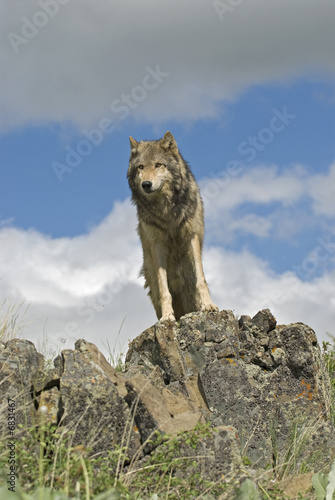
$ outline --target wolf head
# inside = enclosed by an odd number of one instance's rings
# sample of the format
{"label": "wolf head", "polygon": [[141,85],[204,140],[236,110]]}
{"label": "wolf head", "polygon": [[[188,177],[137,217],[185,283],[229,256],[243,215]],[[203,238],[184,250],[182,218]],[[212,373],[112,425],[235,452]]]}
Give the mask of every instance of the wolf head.
{"label": "wolf head", "polygon": [[127,178],[133,194],[136,190],[136,194],[142,196],[150,196],[171,192],[171,185],[175,183],[178,177],[178,171],[180,171],[180,164],[182,160],[177,144],[173,136],[170,132],[166,132],[163,138],[155,141],[144,141],[138,142],[131,137],[130,138],[131,153]]}

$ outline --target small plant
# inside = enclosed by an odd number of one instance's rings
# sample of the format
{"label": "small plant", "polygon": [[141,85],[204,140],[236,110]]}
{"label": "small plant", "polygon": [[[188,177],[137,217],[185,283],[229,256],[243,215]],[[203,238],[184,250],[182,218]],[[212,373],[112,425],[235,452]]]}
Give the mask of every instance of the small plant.
{"label": "small plant", "polygon": [[61,349],[59,345],[56,347],[49,341],[47,332],[44,329],[42,339],[38,339],[36,344],[37,350],[40,353],[44,356],[44,371],[46,372],[54,368],[54,360],[56,356],[60,354]]}
{"label": "small plant", "polygon": [[234,500],[261,500],[261,497],[259,492],[255,484],[252,480],[248,479],[246,479],[238,489],[234,497]]}
{"label": "small plant", "polygon": [[242,459],[242,461],[243,465],[248,466],[250,466],[252,463],[247,456],[244,456]]}
{"label": "small plant", "polygon": [[312,481],[316,496],[316,500],[335,500],[335,459],[330,470],[328,477],[322,473],[318,473],[313,475]]}
{"label": "small plant", "polygon": [[331,380],[332,386],[335,390],[335,343],[334,341],[333,345],[329,342],[323,341],[322,346],[322,352],[325,364]]}
{"label": "small plant", "polygon": [[125,317],[122,322],[117,335],[114,346],[112,348],[107,338],[106,343],[107,345],[103,344],[106,349],[108,353],[108,361],[115,369],[115,370],[120,372],[124,370],[125,362],[124,346],[121,345],[120,340],[120,335],[122,327],[125,321],[126,317]]}
{"label": "small plant", "polygon": [[271,424],[271,438],[273,454],[273,468],[278,479],[285,479],[289,474],[308,472],[317,460],[317,456],[313,456],[309,452],[308,461],[308,466],[304,461],[301,465],[301,459],[306,451],[306,445],[311,436],[316,433],[323,419],[316,419],[313,421],[297,421],[292,422],[288,435],[284,450],[280,453],[277,447],[277,436],[275,427]]}

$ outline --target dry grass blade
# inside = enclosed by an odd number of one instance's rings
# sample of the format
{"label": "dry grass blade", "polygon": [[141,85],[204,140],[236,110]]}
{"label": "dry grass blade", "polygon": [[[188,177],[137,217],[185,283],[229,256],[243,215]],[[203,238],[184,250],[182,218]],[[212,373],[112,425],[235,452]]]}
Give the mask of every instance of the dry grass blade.
{"label": "dry grass blade", "polygon": [[25,302],[24,300],[16,304],[12,304],[7,298],[0,305],[0,340],[6,341],[18,337],[22,332],[25,327],[32,322],[29,317],[26,316],[30,305],[24,306]]}

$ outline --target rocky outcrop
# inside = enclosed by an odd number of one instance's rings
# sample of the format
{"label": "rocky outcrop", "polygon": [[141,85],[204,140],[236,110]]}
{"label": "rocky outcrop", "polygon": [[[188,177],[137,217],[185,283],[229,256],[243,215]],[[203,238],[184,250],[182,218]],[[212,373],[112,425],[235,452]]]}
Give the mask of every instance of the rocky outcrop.
{"label": "rocky outcrop", "polygon": [[174,435],[181,431],[193,429],[197,423],[209,422],[215,431],[198,445],[197,449],[184,452],[203,457],[199,462],[203,474],[214,480],[241,468],[243,458],[259,467],[278,466],[288,453],[292,434],[302,444],[295,459],[297,463],[312,461],[317,457],[319,467],[327,466],[335,456],[335,433],[329,418],[329,380],[324,367],[316,337],[312,329],[301,323],[279,326],[269,310],[262,310],[253,317],[243,316],[238,320],[231,311],[190,313],[176,322],[156,323],[132,341],[126,359],[126,370],[120,374],[112,367],[94,345],[82,340],[77,340],[74,350],[65,350],[55,361],[54,370],[43,371],[43,359],[31,342],[17,339],[0,345],[0,391],[3,396],[15,399],[19,410],[16,419],[27,426],[44,419],[73,429],[73,444],[82,444],[94,453],[105,451],[118,445],[127,446],[129,460],[136,453],[138,457],[150,454],[153,445],[151,439],[155,430]]}
{"label": "rocky outcrop", "polygon": [[186,383],[196,377],[198,389],[209,411],[209,418],[214,426],[231,425],[237,429],[242,453],[252,462],[262,467],[275,464],[287,450],[294,427],[296,434],[304,435],[305,449],[300,458],[304,460],[315,453],[315,441],[322,437],[323,461],[330,463],[326,449],[335,454],[335,437],[331,425],[326,422],[329,409],[326,395],[329,390],[329,382],[325,373],[316,337],[312,329],[300,323],[289,325],[276,326],[276,321],[269,310],[262,310],[253,318],[242,316],[238,322],[231,311],[205,314],[189,314],[183,317],[178,324],[164,325],[158,324],[142,334],[131,343],[127,356],[128,364],[140,364],[149,371],[155,366],[160,366],[167,387],[179,387],[188,397],[193,399]]}

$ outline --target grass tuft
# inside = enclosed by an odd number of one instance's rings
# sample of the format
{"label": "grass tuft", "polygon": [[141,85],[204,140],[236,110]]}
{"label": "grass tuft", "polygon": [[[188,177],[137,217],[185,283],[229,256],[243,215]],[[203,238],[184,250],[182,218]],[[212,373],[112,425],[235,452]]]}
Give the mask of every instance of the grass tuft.
{"label": "grass tuft", "polygon": [[22,332],[25,327],[32,322],[30,318],[27,315],[29,309],[29,305],[25,306],[25,302],[24,300],[16,304],[12,304],[8,299],[4,299],[0,306],[0,339],[4,342],[22,336]]}

